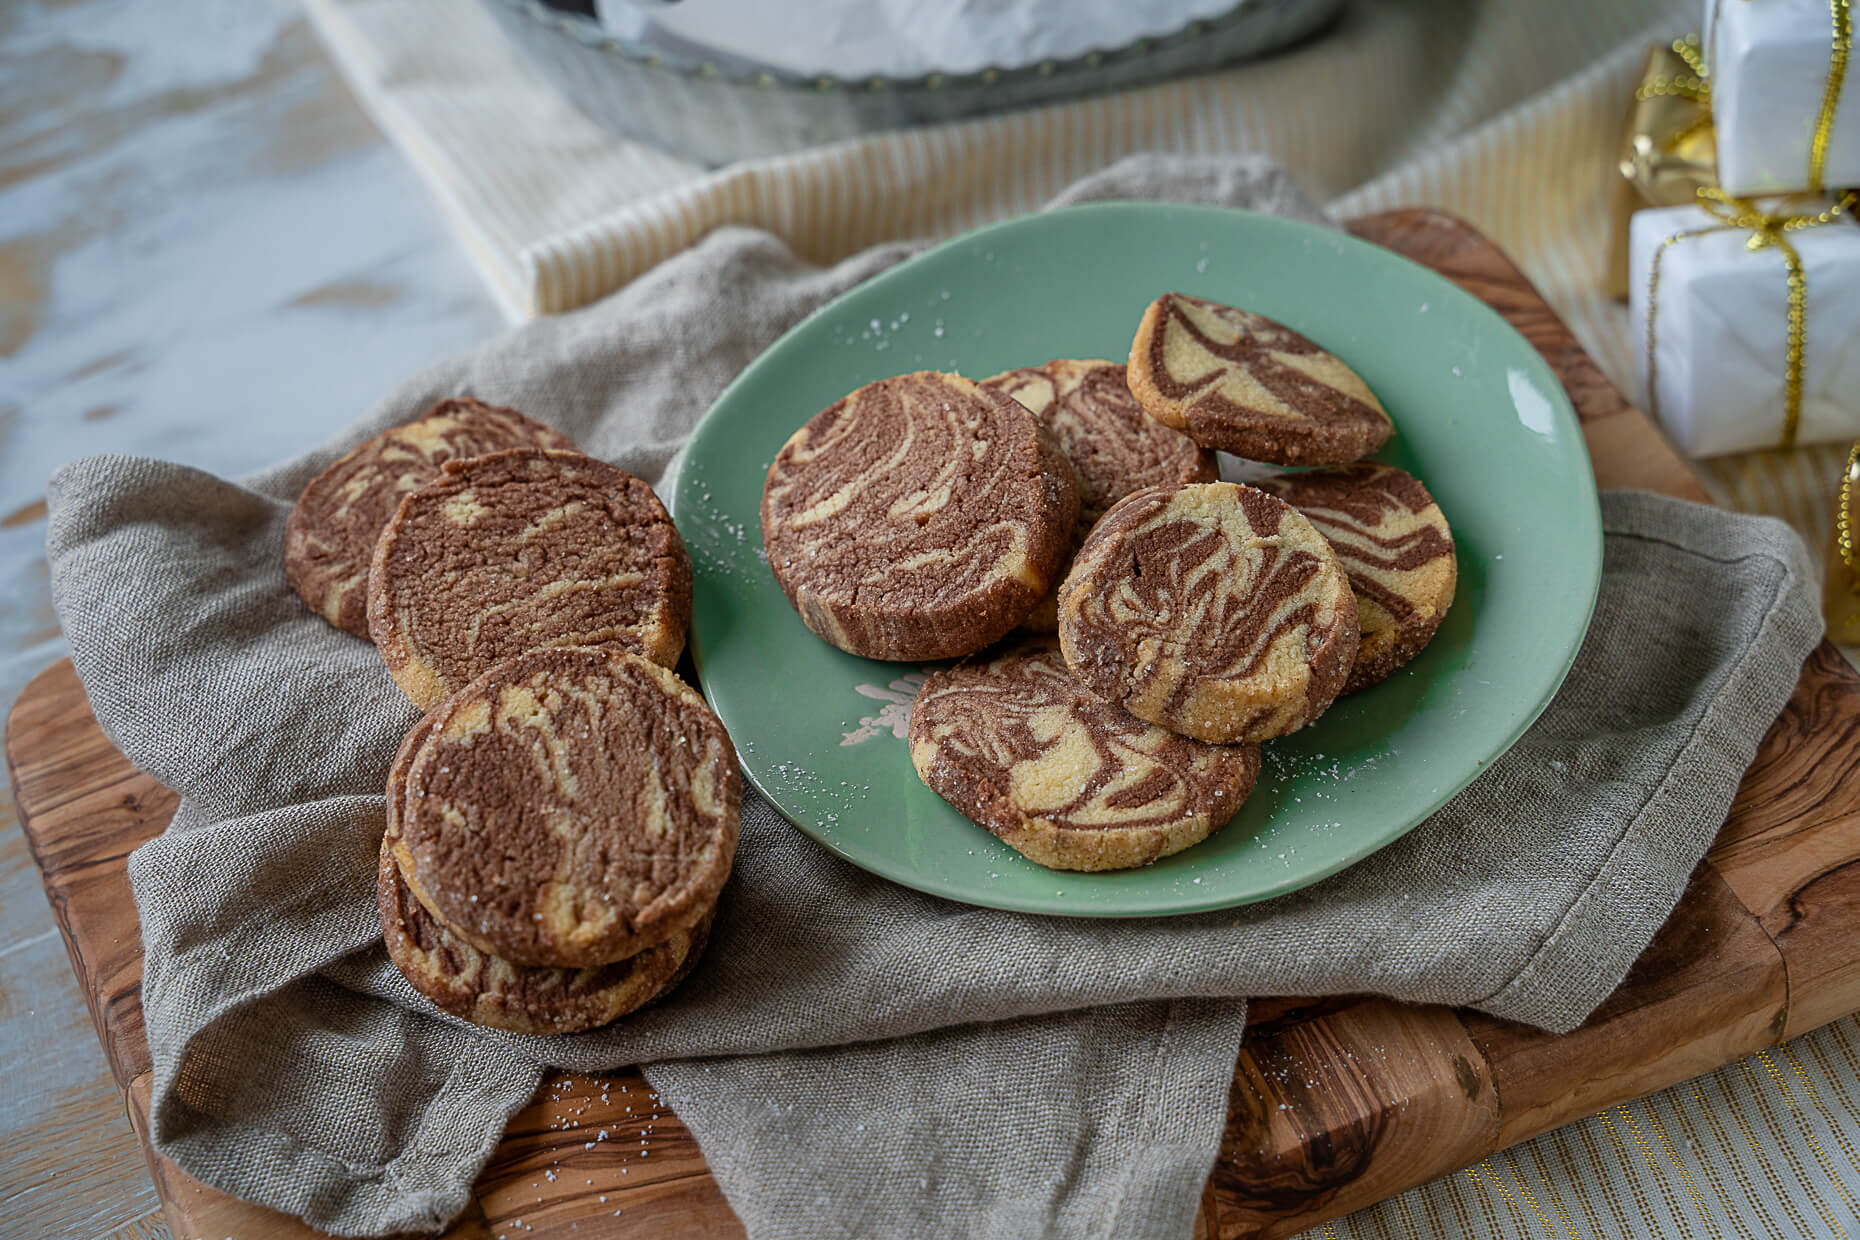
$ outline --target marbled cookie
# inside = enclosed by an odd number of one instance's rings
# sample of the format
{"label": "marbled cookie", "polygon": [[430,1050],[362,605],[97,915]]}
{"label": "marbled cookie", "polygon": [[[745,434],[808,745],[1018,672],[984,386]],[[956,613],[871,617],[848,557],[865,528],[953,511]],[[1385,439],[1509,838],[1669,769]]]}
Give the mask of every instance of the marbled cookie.
{"label": "marbled cookie", "polygon": [[308,606],[336,627],[362,638],[369,638],[366,598],[369,568],[377,539],[401,500],[409,492],[433,479],[445,462],[521,446],[574,450],[573,441],[513,410],[465,398],[442,401],[417,420],[388,430],[357,446],[310,482],[293,508],[286,526],[284,558],[286,578]]}
{"label": "marbled cookie", "polygon": [[[1072,463],[1079,479],[1080,511],[1073,533],[1074,552],[1107,509],[1123,496],[1147,486],[1174,486],[1217,479],[1218,467],[1214,453],[1146,415],[1129,391],[1124,365],[1102,361],[1053,360],[1042,366],[1014,369],[985,380],[983,385],[1009,395],[1031,412]],[[1057,631],[1056,603],[1050,593],[1022,625],[1027,630],[1046,633]]]}
{"label": "marbled cookie", "polygon": [[1062,574],[1079,505],[1073,468],[1028,412],[1012,399],[958,376],[919,371],[863,386],[813,418],[787,441],[769,469],[761,509],[764,544],[775,578],[810,630],[841,650],[880,660],[928,660],[968,654],[997,640],[1024,620]]}
{"label": "marbled cookie", "polygon": [[731,740],[700,696],[669,671],[618,647],[535,650],[499,665],[443,703],[402,750],[389,781],[388,832],[399,869],[416,897],[477,950],[520,964],[582,967],[623,960],[689,929],[709,913],[730,871],[738,836],[741,784]]}
{"label": "marbled cookie", "polygon": [[1096,871],[1139,866],[1190,847],[1225,825],[1248,795],[1259,773],[1260,755],[1257,745],[1207,745],[1141,720],[1088,692],[1075,678],[1050,640],[1038,640],[986,663],[962,665],[930,675],[913,702],[909,735],[912,762],[924,782],[959,811],[1032,860],[1054,869]]}
{"label": "marbled cookie", "polygon": [[377,542],[369,583],[370,632],[391,675],[414,704],[426,709],[504,659],[538,648],[619,643],[668,668],[680,657],[689,620],[692,584],[688,554],[663,506],[646,483],[619,469],[577,453],[517,450],[448,463],[437,478],[405,498]]}
{"label": "marbled cookie", "polygon": [[1391,419],[1361,379],[1342,361],[1297,332],[1263,315],[1171,292],[1156,300],[1143,316],[1128,358],[1131,393],[1152,416],[1203,445],[1258,461],[1290,465],[1328,465],[1352,462],[1375,452],[1394,432]]}
{"label": "marbled cookie", "polygon": [[409,983],[443,1010],[477,1024],[523,1034],[563,1034],[599,1027],[642,1007],[672,990],[698,961],[708,936],[710,917],[633,956],[612,963],[582,968],[519,965],[479,950],[439,921],[414,895],[402,877],[393,850],[384,841],[378,876],[377,899],[384,937],[391,960]]}
{"label": "marbled cookie", "polygon": [[1059,592],[1060,636],[1067,663],[1089,689],[1142,719],[1212,744],[1263,740],[1299,729],[1326,710],[1348,678],[1359,640],[1356,605],[1345,574],[1326,539],[1289,505],[1253,487],[1217,482],[1139,491],[1112,507],[1088,538]]}
{"label": "marbled cookie", "polygon": [[1352,693],[1380,682],[1419,653],[1431,640],[1453,600],[1457,583],[1457,562],[1450,528],[1434,499],[1418,480],[1400,469],[1374,462],[1337,468],[1299,472],[1261,480],[1254,484],[1291,504],[1328,539],[1346,573],[1357,601],[1361,641],[1343,693]]}

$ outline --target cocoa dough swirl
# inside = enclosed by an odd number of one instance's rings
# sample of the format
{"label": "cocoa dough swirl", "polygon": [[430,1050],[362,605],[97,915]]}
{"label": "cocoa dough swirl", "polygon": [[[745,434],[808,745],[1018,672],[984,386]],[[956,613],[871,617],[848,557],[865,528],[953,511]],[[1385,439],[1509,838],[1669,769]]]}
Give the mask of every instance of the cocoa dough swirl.
{"label": "cocoa dough swirl", "polygon": [[[1101,361],[1053,360],[1042,366],[1013,369],[983,381],[983,385],[1012,397],[1031,412],[1073,465],[1079,480],[1080,512],[1072,533],[1071,552],[1075,552],[1106,509],[1129,493],[1147,486],[1174,486],[1217,479],[1218,466],[1214,453],[1145,414],[1130,393],[1124,365]],[[1028,632],[1051,633],[1057,630],[1056,599],[1049,593],[1021,625]]]}
{"label": "cocoa dough swirl", "polygon": [[913,702],[910,730],[912,763],[925,783],[966,816],[1039,864],[1066,870],[1107,870],[1141,865],[1187,848],[1224,826],[1245,799],[1259,772],[1257,745],[1206,745],[1140,720],[1091,694],[1078,682],[1051,641],[1039,640],[986,663],[963,665],[931,675]]}
{"label": "cocoa dough swirl", "polygon": [[1054,360],[1042,366],[1010,370],[983,381],[983,385],[1008,395],[1031,411],[1066,455],[1078,474],[1080,494],[1078,542],[1113,503],[1135,490],[1150,486],[1178,486],[1186,483],[1212,481],[1219,475],[1215,454],[1146,415],[1129,391],[1125,365],[1103,361]]}
{"label": "cocoa dough swirl", "polygon": [[1354,667],[1343,692],[1351,693],[1379,682],[1419,653],[1432,638],[1452,602],[1457,584],[1457,561],[1451,530],[1436,502],[1419,480],[1399,469],[1373,462],[1337,468],[1309,471],[1260,480],[1257,485],[1295,507],[1329,540],[1347,574],[1358,603],[1361,639]]}
{"label": "cocoa dough swirl", "polygon": [[390,673],[415,706],[429,707],[506,657],[549,646],[624,645],[667,667],[675,664],[683,647],[690,611],[691,569],[684,545],[665,510],[645,482],[610,465],[575,453],[517,450],[448,463],[438,478],[405,498],[376,546],[370,584],[371,632]]}
{"label": "cocoa dough swirl", "polygon": [[863,386],[813,418],[787,441],[769,469],[762,504],[763,539],[774,577],[811,631],[844,651],[881,660],[927,660],[968,654],[998,639],[1023,620],[1060,576],[1078,506],[1076,478],[1064,456],[1017,402],[958,376],[921,371]]}
{"label": "cocoa dough swirl", "polygon": [[606,1024],[663,996],[688,974],[701,954],[708,934],[709,918],[638,954],[610,964],[586,968],[526,967],[478,950],[440,922],[414,895],[402,877],[391,848],[383,846],[378,877],[378,906],[389,957],[412,986],[442,1009],[467,1021],[516,1033],[557,1034],[582,1031]]}
{"label": "cocoa dough swirl", "polygon": [[1112,508],[1089,536],[1059,594],[1061,643],[1069,666],[1092,691],[1149,721],[1213,744],[1263,740],[1299,729],[1326,710],[1344,683],[1357,647],[1357,613],[1346,578],[1326,540],[1288,505],[1254,488],[1219,482],[1137,492]]}
{"label": "cocoa dough swirl", "polygon": [[420,418],[372,437],[335,462],[306,487],[287,521],[284,558],[287,580],[309,606],[331,624],[358,637],[369,638],[366,595],[370,562],[377,539],[403,497],[437,476],[445,462],[523,446],[574,451],[572,440],[510,409],[462,397],[439,402]]}
{"label": "cocoa dough swirl", "polygon": [[621,649],[538,650],[503,663],[432,711],[424,736],[405,748],[390,781],[388,835],[402,873],[417,898],[454,932],[479,950],[523,965],[592,966],[629,957],[690,928],[709,912],[730,871],[738,835],[741,789],[734,751],[725,731],[700,697],[672,673]]}
{"label": "cocoa dough swirl", "polygon": [[1144,408],[1157,419],[1184,432],[1195,442],[1256,460],[1291,465],[1347,464],[1377,450],[1393,432],[1393,422],[1361,379],[1339,359],[1293,329],[1256,313],[1171,292],[1152,304],[1138,328],[1129,363],[1132,391]]}

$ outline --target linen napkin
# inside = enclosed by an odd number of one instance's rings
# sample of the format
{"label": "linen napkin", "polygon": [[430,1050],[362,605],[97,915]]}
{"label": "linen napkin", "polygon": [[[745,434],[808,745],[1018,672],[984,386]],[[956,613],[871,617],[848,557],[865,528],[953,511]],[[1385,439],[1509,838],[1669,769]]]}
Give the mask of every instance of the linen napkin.
{"label": "linen napkin", "polygon": [[[1306,892],[1237,910],[1173,919],[1086,922],[973,909],[909,891],[849,867],[747,796],[741,849],[703,964],[666,1002],[602,1031],[553,1039],[496,1034],[437,1013],[386,962],[372,900],[385,768],[414,717],[371,649],[310,615],[283,582],[279,555],[288,506],[311,475],[361,438],[460,391],[515,405],[575,436],[589,451],[657,481],[691,424],[738,369],[810,309],[909,253],[900,244],[817,269],[765,234],[725,229],[586,311],[525,327],[409,380],[338,443],[240,484],[146,458],[88,458],[53,477],[48,545],[56,601],[99,722],[132,761],[184,795],[173,825],[130,859],[146,951],[144,1004],[155,1075],[151,1115],[156,1145],[196,1178],[344,1235],[436,1228],[466,1205],[472,1179],[547,1065],[589,1072],[638,1063],[692,1131],[752,1236],[1186,1236],[1217,1146],[1247,995],[1364,992],[1464,1005],[1557,1031],[1574,1026],[1612,990],[1671,909],[1821,631],[1805,551],[1785,526],[1639,494],[1606,495],[1604,584],[1590,635],[1560,695],[1536,725],[1473,786],[1394,846]],[[1064,198],[1183,198],[1318,217],[1280,170],[1255,161],[1136,158],[1078,185]]]}

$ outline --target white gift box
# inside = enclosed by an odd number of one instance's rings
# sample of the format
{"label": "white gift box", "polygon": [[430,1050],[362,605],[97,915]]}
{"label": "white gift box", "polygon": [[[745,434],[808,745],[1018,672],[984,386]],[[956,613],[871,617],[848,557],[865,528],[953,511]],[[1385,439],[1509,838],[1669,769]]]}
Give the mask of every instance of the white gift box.
{"label": "white gift box", "polygon": [[[1641,381],[1651,411],[1686,455],[1705,457],[1778,446],[1784,428],[1789,347],[1789,286],[1784,253],[1775,246],[1749,250],[1750,229],[1732,228],[1663,244],[1673,236],[1723,223],[1699,207],[1683,206],[1637,211],[1630,223],[1630,314]],[[1860,226],[1843,217],[1835,222],[1790,233],[1789,240],[1801,257],[1806,277],[1805,339],[1798,444],[1860,439]],[[1649,291],[1656,254],[1660,254],[1658,284],[1650,310]],[[1649,331],[1652,335],[1652,386],[1649,382]]]}
{"label": "white gift box", "polygon": [[[1710,70],[1711,104],[1716,130],[1718,179],[1723,190],[1740,197],[1809,189],[1810,151],[1830,73],[1835,24],[1830,0],[1706,0],[1706,59]],[[1860,184],[1860,55],[1852,55],[1834,116],[1826,151],[1822,186],[1830,188]]]}

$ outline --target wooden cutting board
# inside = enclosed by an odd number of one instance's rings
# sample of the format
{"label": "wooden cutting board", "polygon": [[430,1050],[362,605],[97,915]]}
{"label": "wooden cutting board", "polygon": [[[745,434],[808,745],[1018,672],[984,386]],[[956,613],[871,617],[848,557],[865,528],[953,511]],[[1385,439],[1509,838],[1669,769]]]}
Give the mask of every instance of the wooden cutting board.
{"label": "wooden cutting board", "polygon": [[[1697,1074],[1860,1009],[1860,676],[1826,643],[1810,659],[1783,715],[1765,738],[1724,829],[1676,912],[1621,988],[1580,1030],[1558,1038],[1463,1010],[1403,1005],[1369,997],[1256,1001],[1235,1076],[1224,1142],[1197,1221],[1197,1234],[1218,1240],[1289,1235],[1436,1177],[1542,1131]],[[130,1117],[146,1145],[150,1066],[139,1000],[142,944],[124,869],[127,854],[166,825],[178,798],[129,764],[101,734],[68,661],[45,672],[23,693],[9,720],[5,747],[24,829]],[[514,1120],[476,1187],[474,1210],[449,1234],[670,1240],[743,1234],[689,1134],[632,1071],[600,1079],[554,1074]],[[1706,493],[1647,420],[1613,389],[1518,270],[1470,225],[1440,213],[1410,209],[1355,221],[1354,232],[1433,268],[1493,305],[1539,348],[1573,396],[1602,487],[1636,486],[1702,500]],[[150,1149],[150,1167],[176,1237],[310,1236],[304,1225],[199,1185]]]}

